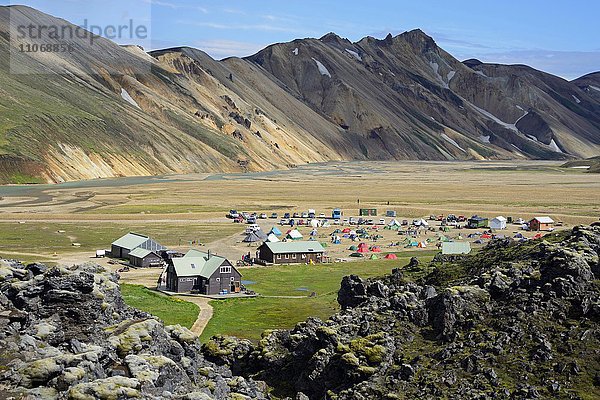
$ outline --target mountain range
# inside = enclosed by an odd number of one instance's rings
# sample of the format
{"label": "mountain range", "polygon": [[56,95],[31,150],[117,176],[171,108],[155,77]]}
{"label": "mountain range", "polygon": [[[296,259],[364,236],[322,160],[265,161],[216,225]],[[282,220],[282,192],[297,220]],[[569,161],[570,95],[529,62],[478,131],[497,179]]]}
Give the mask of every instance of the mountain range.
{"label": "mountain range", "polygon": [[301,164],[339,160],[403,160],[572,159],[600,155],[600,71],[571,81],[522,65],[487,64],[474,59],[461,62],[442,49],[420,29],[379,40],[368,36],[355,43],[331,33],[319,39],[302,39],[272,45],[249,57],[215,60],[200,50],[184,47],[147,52],[136,46],[121,46],[101,37],[92,44],[79,38],[57,40],[54,44],[69,44],[73,52],[27,53],[16,51],[21,39],[9,36],[11,23],[74,26],[65,21],[24,6],[0,7],[0,183],[56,182],[105,177],[177,173],[255,171],[294,167]]}

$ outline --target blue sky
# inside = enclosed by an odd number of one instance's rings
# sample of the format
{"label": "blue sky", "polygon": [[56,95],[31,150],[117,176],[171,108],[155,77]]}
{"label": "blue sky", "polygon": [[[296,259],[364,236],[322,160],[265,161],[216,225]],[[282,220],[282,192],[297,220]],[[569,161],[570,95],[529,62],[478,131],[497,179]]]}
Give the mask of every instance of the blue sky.
{"label": "blue sky", "polygon": [[[390,31],[393,35],[419,27],[435,39],[438,44],[459,59],[476,58],[486,62],[521,63],[570,79],[592,72],[600,70],[600,2],[594,0],[580,1],[505,0],[500,2],[470,0],[442,1],[395,1],[391,0],[369,1],[336,1],[314,0],[291,1],[273,0],[223,0],[219,1],[169,0],[25,0],[14,2],[0,0],[0,4],[25,4],[81,25],[86,18],[89,23],[101,25],[118,24],[128,17],[151,28],[151,42],[139,41],[142,45],[156,49],[184,45],[200,48],[216,58],[249,55],[272,43],[283,42],[305,37],[319,37],[331,31],[355,41],[367,35],[382,38]],[[126,38],[117,41],[123,44],[136,41]]]}

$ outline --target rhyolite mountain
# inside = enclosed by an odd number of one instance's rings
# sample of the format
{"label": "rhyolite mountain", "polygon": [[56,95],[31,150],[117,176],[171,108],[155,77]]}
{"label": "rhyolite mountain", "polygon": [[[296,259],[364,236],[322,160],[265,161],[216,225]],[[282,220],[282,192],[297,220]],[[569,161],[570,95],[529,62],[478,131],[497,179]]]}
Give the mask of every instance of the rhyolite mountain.
{"label": "rhyolite mountain", "polygon": [[369,37],[353,43],[334,34],[273,45],[250,57],[215,60],[202,51],[190,48],[173,48],[147,53],[137,46],[122,46],[98,37],[93,46],[81,39],[55,41],[75,46],[75,52],[53,53],[22,53],[15,51],[20,39],[10,40],[10,18],[22,24],[65,25],[69,23],[25,6],[0,7],[0,182],[60,181],[117,176],[223,171],[255,171],[289,167],[305,163],[338,160],[388,160],[565,159],[591,157],[600,154],[600,86],[598,74],[591,74],[571,82],[526,66],[486,64],[475,60],[460,62],[438,46],[433,39],[418,29],[381,40]]}

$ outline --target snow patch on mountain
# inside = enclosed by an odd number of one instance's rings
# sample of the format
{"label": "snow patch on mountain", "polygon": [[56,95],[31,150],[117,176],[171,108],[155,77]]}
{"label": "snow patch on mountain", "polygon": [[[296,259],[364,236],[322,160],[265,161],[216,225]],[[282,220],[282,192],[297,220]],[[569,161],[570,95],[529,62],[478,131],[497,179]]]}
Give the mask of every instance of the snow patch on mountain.
{"label": "snow patch on mountain", "polygon": [[462,151],[466,153],[466,151],[454,140],[445,134],[443,133],[441,133],[441,137],[446,141]]}
{"label": "snow patch on mountain", "polygon": [[562,151],[557,144],[554,139],[552,139],[549,145],[551,149],[555,152],[559,153],[563,153]]}
{"label": "snow patch on mountain", "polygon": [[297,56],[299,52],[299,49],[297,47],[291,52],[296,56]]}
{"label": "snow patch on mountain", "polygon": [[139,109],[141,109],[141,108],[137,103],[130,95],[126,90],[122,88],[121,91],[121,97],[126,101]]}
{"label": "snow patch on mountain", "polygon": [[316,64],[321,75],[327,76],[331,78],[331,75],[328,69],[319,61],[314,58],[312,58],[313,60]]}
{"label": "snow patch on mountain", "polygon": [[345,49],[345,51],[349,53],[351,55],[356,59],[359,61],[362,61],[362,57],[355,51],[349,49]]}

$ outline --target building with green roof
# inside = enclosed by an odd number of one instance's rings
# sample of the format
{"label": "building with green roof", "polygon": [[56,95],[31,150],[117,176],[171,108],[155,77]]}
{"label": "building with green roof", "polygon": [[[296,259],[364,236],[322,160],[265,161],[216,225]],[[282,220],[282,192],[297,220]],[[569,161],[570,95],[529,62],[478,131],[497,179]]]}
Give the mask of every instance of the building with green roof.
{"label": "building with green roof", "polygon": [[323,262],[324,248],[318,241],[283,241],[274,243],[266,242],[258,248],[258,259],[264,263],[271,264],[295,264],[318,263]]}
{"label": "building with green roof", "polygon": [[166,286],[168,291],[180,293],[193,292],[208,295],[216,295],[226,293],[236,293],[240,291],[241,285],[241,274],[226,258],[206,252],[195,250],[191,250],[182,257],[171,259],[167,268],[166,281]]}
{"label": "building with green roof", "polygon": [[131,232],[114,241],[111,245],[111,256],[117,258],[127,258],[130,252],[137,248],[158,252],[162,250],[166,250],[166,248],[154,240],[147,236],[140,234]]}

